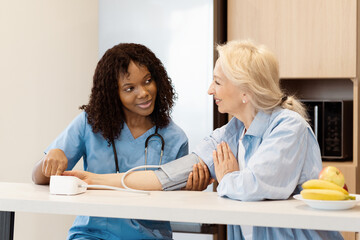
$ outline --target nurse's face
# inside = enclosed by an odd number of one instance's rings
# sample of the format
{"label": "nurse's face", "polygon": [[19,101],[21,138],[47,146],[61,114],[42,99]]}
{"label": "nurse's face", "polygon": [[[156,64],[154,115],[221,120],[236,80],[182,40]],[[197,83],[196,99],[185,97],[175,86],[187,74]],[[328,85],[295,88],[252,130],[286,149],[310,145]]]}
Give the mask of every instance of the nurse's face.
{"label": "nurse's face", "polygon": [[215,102],[218,106],[218,111],[222,113],[228,113],[234,115],[238,112],[242,110],[243,106],[242,102],[242,98],[243,92],[226,77],[223,71],[219,60],[217,60],[214,70],[214,77],[212,82],[208,90],[208,95],[213,95]]}
{"label": "nurse's face", "polygon": [[142,66],[131,61],[128,68],[128,74],[121,75],[119,79],[119,96],[122,103],[124,112],[127,118],[132,117],[147,117],[153,112],[157,93],[157,89],[156,84],[146,66]]}

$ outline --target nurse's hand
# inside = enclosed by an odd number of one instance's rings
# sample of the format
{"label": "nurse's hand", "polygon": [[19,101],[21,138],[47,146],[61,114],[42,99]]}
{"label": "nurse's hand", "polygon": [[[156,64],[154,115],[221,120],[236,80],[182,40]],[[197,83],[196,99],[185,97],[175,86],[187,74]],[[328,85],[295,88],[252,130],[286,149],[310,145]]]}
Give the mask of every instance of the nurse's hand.
{"label": "nurse's hand", "polygon": [[237,160],[231,150],[228,144],[224,142],[218,144],[216,152],[214,149],[213,153],[213,157],[215,170],[216,177],[219,183],[226,174],[229,173],[236,171],[239,171],[239,166]]}
{"label": "nurse's hand", "polygon": [[86,171],[80,170],[73,170],[71,171],[67,171],[63,172],[62,176],[74,176],[84,181],[88,184],[90,185],[93,184],[93,180],[97,174]]}
{"label": "nurse's hand", "polygon": [[44,157],[42,161],[42,172],[44,176],[49,177],[52,175],[61,175],[67,168],[68,160],[64,152],[60,149],[51,149]]}
{"label": "nurse's hand", "polygon": [[206,189],[208,185],[214,182],[214,179],[211,178],[210,175],[209,171],[205,163],[201,160],[200,161],[200,162],[194,165],[193,166],[193,170],[189,175],[186,186],[181,190],[198,191],[202,191]]}

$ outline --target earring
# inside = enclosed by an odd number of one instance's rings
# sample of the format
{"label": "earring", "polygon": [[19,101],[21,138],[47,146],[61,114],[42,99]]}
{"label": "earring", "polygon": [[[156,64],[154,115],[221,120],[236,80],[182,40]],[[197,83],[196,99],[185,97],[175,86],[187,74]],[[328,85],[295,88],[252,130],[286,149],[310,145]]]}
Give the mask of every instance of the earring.
{"label": "earring", "polygon": [[242,101],[245,105],[246,101],[246,100],[242,100]]}

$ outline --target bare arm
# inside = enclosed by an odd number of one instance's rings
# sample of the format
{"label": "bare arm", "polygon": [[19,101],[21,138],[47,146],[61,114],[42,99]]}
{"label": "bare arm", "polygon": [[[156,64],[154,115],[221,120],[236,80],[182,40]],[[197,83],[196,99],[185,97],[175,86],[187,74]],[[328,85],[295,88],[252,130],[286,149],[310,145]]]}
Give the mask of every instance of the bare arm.
{"label": "bare arm", "polygon": [[37,162],[33,169],[32,174],[32,180],[35,184],[39,184],[43,185],[45,184],[49,184],[49,182],[50,178],[45,176],[42,172],[42,168],[44,156],[41,160]]}
{"label": "bare arm", "polygon": [[[123,178],[123,173],[105,174],[97,174],[85,171],[72,170],[74,171],[64,171],[63,175],[71,176],[75,176],[81,179],[90,185],[104,185],[118,187],[124,188],[121,183],[122,176]],[[162,190],[161,184],[153,171],[136,171],[128,174],[125,179],[125,184],[129,187],[133,189],[146,190]]]}
{"label": "bare arm", "polygon": [[[128,174],[125,179],[125,185],[133,189],[144,190],[161,190],[165,188],[154,171],[135,171]],[[71,176],[75,176],[84,181],[90,185],[105,185],[117,187],[122,187],[121,180],[123,176],[123,173],[103,174],[97,174],[85,171],[72,170],[74,171],[65,171],[63,175]],[[203,191],[210,184],[215,180],[210,178],[209,172],[207,167],[200,159],[200,163],[190,166],[190,170],[187,174],[187,181],[186,186],[182,189],[184,190]],[[173,171],[176,171],[179,163],[181,164],[182,160],[173,166]],[[170,184],[172,184],[171,180],[168,178],[170,180]],[[167,185],[169,182],[167,180]],[[176,180],[174,183],[176,184]]]}

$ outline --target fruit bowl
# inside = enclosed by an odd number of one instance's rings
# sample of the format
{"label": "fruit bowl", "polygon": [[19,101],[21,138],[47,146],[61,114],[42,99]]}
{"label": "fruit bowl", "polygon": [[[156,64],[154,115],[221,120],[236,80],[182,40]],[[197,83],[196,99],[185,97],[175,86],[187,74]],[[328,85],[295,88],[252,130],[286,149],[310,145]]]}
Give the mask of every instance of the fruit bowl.
{"label": "fruit bowl", "polygon": [[360,195],[354,194],[349,194],[357,199],[355,200],[343,200],[339,201],[323,200],[315,200],[305,199],[299,194],[293,196],[295,199],[300,200],[307,204],[309,206],[315,209],[326,210],[341,210],[350,209],[356,206],[360,201]]}

